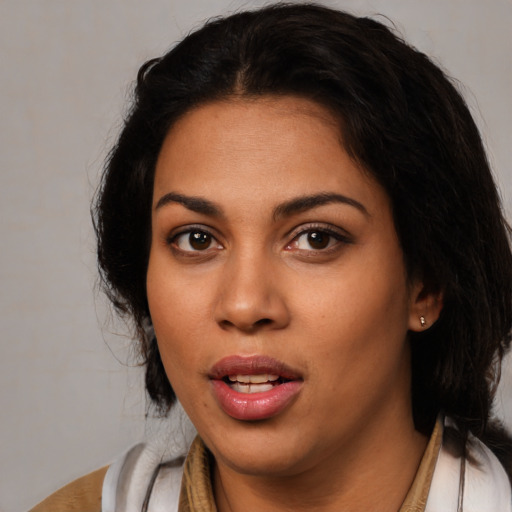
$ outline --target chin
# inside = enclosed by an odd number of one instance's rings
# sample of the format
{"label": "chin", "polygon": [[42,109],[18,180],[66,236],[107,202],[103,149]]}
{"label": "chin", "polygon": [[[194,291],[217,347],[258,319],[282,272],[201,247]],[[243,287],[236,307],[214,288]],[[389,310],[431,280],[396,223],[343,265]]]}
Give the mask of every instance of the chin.
{"label": "chin", "polygon": [[307,461],[313,458],[308,453],[319,453],[314,445],[308,450],[301,440],[302,436],[297,433],[291,434],[289,429],[280,428],[280,433],[270,421],[260,422],[242,423],[240,431],[236,432],[224,430],[217,436],[201,436],[214,456],[217,462],[225,465],[237,473],[255,476],[290,476],[302,472],[308,465]]}
{"label": "chin", "polygon": [[300,457],[297,457],[297,453],[289,454],[282,451],[279,453],[269,450],[268,451],[254,450],[241,454],[239,450],[235,453],[221,454],[215,457],[216,461],[221,462],[232,470],[239,474],[254,476],[269,477],[281,477],[292,476],[302,472],[304,469],[305,464],[301,463]]}

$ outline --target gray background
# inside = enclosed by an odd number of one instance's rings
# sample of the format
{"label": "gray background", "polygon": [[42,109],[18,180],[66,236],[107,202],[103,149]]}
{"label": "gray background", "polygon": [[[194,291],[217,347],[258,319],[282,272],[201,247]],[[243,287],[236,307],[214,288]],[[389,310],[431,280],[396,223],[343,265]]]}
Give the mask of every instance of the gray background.
{"label": "gray background", "polygon": [[[1,249],[0,448],[0,510],[7,512],[26,509],[68,481],[105,464],[154,428],[154,422],[144,420],[145,404],[140,368],[134,367],[132,344],[124,326],[111,321],[104,299],[95,290],[94,242],[88,208],[106,152],[118,132],[124,104],[139,65],[146,59],[159,54],[208,17],[264,3],[221,0],[148,0],[0,0],[1,113],[0,166]],[[391,18],[409,41],[428,54],[464,84],[464,93],[482,130],[510,219],[512,210],[511,134],[512,104],[512,81],[511,46],[512,0],[340,0],[323,3],[362,14],[383,14]],[[498,402],[499,413],[512,426],[511,372],[506,369]]]}

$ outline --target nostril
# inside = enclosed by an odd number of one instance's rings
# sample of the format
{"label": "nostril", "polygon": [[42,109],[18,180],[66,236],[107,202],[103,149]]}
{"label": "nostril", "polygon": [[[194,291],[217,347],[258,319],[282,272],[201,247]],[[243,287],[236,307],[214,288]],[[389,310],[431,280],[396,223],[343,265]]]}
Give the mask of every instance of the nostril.
{"label": "nostril", "polygon": [[240,322],[233,322],[229,320],[223,320],[218,324],[224,329],[228,329],[232,327],[237,327],[235,328],[241,329],[248,332],[251,332],[267,325],[270,325],[274,322],[268,318],[263,318],[253,323],[247,324]]}
{"label": "nostril", "polygon": [[267,325],[272,323],[272,320],[267,318],[262,318],[264,319],[261,319],[256,322],[255,322],[254,326],[262,326]]}
{"label": "nostril", "polygon": [[226,328],[234,327],[234,324],[231,322],[227,320],[223,320],[218,324],[224,329],[228,329]]}

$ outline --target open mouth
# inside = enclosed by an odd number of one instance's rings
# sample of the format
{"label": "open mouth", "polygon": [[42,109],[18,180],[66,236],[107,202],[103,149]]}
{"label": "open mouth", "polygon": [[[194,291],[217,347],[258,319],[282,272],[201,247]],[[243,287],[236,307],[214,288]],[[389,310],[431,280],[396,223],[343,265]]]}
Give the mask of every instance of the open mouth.
{"label": "open mouth", "polygon": [[301,391],[304,381],[300,374],[283,363],[266,356],[228,356],[215,364],[209,373],[212,392],[219,405],[224,412],[235,419],[251,421],[267,419],[278,415],[290,406]]}
{"label": "open mouth", "polygon": [[290,381],[278,375],[268,374],[248,375],[238,374],[236,375],[231,375],[227,376],[222,379],[229,387],[235,391],[248,394],[266,392],[271,390],[276,386]]}

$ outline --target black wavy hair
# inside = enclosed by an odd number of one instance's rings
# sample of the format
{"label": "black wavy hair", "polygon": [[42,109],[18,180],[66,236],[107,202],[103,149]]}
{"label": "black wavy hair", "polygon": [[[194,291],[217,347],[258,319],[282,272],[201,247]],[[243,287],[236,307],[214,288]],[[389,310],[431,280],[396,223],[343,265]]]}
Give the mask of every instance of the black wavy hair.
{"label": "black wavy hair", "polygon": [[118,311],[133,318],[147,370],[146,385],[153,402],[165,412],[176,398],[164,371],[151,327],[145,284],[151,234],[151,205],[155,164],[165,136],[178,118],[198,105],[233,96],[297,95],[324,105],[338,121],[346,151],[384,187],[391,200],[395,224],[410,276],[420,276],[430,292],[444,294],[444,307],[438,322],[423,333],[409,333],[412,350],[412,388],[414,420],[418,429],[427,432],[440,409],[454,418],[462,430],[484,437],[503,354],[509,345],[512,320],[512,259],[509,242],[509,230],[477,127],[462,97],[450,79],[423,54],[408,45],[390,29],[377,21],[313,4],[278,4],[211,20],[164,55],[144,63],[138,74],[133,101],[119,138],[108,159],[92,211],[97,233],[99,266],[104,288]]}

